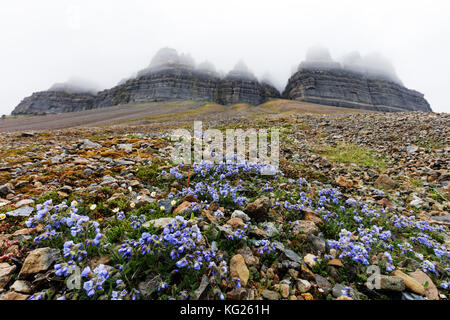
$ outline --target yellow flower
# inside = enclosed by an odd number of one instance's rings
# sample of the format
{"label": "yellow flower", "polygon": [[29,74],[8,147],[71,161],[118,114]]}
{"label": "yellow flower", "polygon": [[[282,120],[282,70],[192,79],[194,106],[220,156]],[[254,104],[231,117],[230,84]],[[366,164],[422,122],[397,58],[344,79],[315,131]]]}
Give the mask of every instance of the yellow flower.
{"label": "yellow flower", "polygon": [[6,214],[2,213],[4,214],[0,214],[0,220],[2,220],[6,219]]}
{"label": "yellow flower", "polygon": [[130,205],[131,208],[134,208],[135,207],[135,203],[133,202],[131,202]]}
{"label": "yellow flower", "polygon": [[313,296],[309,293],[302,293],[301,296],[306,300],[314,300]]}
{"label": "yellow flower", "polygon": [[163,211],[165,210],[165,207],[164,206],[160,206],[160,210]]}

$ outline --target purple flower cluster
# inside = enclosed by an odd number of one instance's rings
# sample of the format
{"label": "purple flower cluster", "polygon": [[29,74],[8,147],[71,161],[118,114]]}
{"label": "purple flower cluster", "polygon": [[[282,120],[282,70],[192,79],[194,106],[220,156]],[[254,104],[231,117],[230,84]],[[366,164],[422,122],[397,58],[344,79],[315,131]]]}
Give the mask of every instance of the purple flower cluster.
{"label": "purple flower cluster", "polygon": [[261,255],[269,254],[274,253],[277,247],[277,243],[273,243],[267,240],[262,240],[257,242],[257,247],[259,247],[257,250],[258,254]]}
{"label": "purple flower cluster", "polygon": [[345,286],[343,290],[341,290],[342,294],[343,295],[348,297],[352,297],[353,295],[351,291],[351,288],[349,286]]}
{"label": "purple flower cluster", "polygon": [[121,290],[123,291],[112,291],[111,296],[111,300],[127,300],[129,299],[134,300],[138,300],[140,295],[140,291],[133,289],[129,292],[125,289]]}
{"label": "purple flower cluster", "polygon": [[330,247],[340,251],[341,253],[339,257],[341,259],[348,257],[354,261],[359,262],[365,265],[369,265],[369,253],[367,249],[365,244],[354,240],[352,240],[352,234],[348,231],[343,228],[339,234],[339,238],[340,237],[338,241],[332,240],[328,241]]}
{"label": "purple flower cluster", "polygon": [[89,278],[89,280],[84,282],[83,287],[88,297],[93,297],[97,291],[104,290],[103,285],[106,280],[111,277],[105,265],[101,264],[95,268],[92,273],[91,268],[87,267],[82,271],[82,278]]}
{"label": "purple flower cluster", "polygon": [[194,184],[193,187],[185,188],[177,194],[177,197],[181,198],[187,195],[194,195],[198,199],[206,200],[210,202],[215,202],[217,203],[226,199],[229,199],[237,205],[240,206],[244,205],[248,200],[247,198],[239,195],[239,194],[243,189],[243,187],[239,185],[235,187],[231,185],[226,181],[215,181],[211,183],[201,181]]}
{"label": "purple flower cluster", "polygon": [[56,276],[63,277],[67,277],[73,272],[73,268],[77,265],[73,262],[75,261],[68,261],[67,263],[55,264],[54,267],[55,272]]}
{"label": "purple flower cluster", "polygon": [[423,261],[422,265],[423,272],[427,273],[428,272],[432,272],[436,274],[436,264],[432,262],[431,262],[428,260]]}
{"label": "purple flower cluster", "polygon": [[177,216],[171,223],[164,228],[161,235],[143,233],[138,241],[128,240],[119,248],[119,253],[125,258],[130,259],[133,255],[135,249],[143,255],[152,254],[160,254],[162,250],[166,250],[172,260],[176,260],[176,267],[189,269],[200,270],[203,265],[209,268],[214,268],[215,264],[214,260],[215,254],[213,250],[209,250],[203,245],[199,245],[202,241],[203,237],[197,225],[188,226],[188,222],[182,216]]}
{"label": "purple flower cluster", "polygon": [[399,215],[394,215],[391,217],[391,221],[395,227],[400,229],[404,229],[409,228],[407,229],[418,230],[424,232],[429,232],[433,233],[444,232],[445,230],[443,226],[433,226],[427,221],[419,220],[415,220],[415,216],[405,217],[407,216]]}
{"label": "purple flower cluster", "polygon": [[395,266],[393,264],[393,260],[390,253],[388,252],[384,252],[384,257],[386,257],[387,261],[386,265],[386,269],[388,272],[392,272],[395,268]]}
{"label": "purple flower cluster", "polygon": [[170,169],[170,174],[171,174],[176,177],[174,178],[181,179],[185,176],[179,172],[178,167],[174,167]]}
{"label": "purple flower cluster", "polygon": [[33,228],[37,226],[37,224],[38,224],[44,221],[44,219],[49,211],[51,210],[52,200],[49,200],[45,202],[43,206],[39,204],[36,207],[37,212],[34,216],[29,218],[25,223],[28,228]]}
{"label": "purple flower cluster", "polygon": [[130,217],[131,223],[131,225],[133,229],[137,229],[141,228],[142,224],[144,223],[146,219],[145,215],[142,215],[138,216],[132,216]]}
{"label": "purple flower cluster", "polygon": [[334,188],[324,188],[326,189],[321,189],[318,193],[319,197],[318,206],[321,207],[325,204],[327,203],[331,203],[336,204],[338,203],[341,196],[341,192]]}
{"label": "purple flower cluster", "polygon": [[[221,180],[242,174],[249,174],[260,175],[268,170],[273,171],[271,167],[267,165],[260,163],[256,163],[250,162],[246,160],[240,160],[235,156],[232,158],[228,159],[222,163],[216,164],[206,161],[204,161],[199,164],[194,164],[193,168],[194,172],[203,178],[214,180],[220,179]],[[279,170],[274,172],[277,174],[280,174]]]}
{"label": "purple flower cluster", "polygon": [[122,220],[125,219],[125,215],[123,211],[121,211],[116,214],[118,220]]}
{"label": "purple flower cluster", "polygon": [[[59,205],[52,207],[52,200],[45,202],[43,207],[39,205],[37,207],[38,209],[36,214],[28,219],[26,222],[27,227],[34,227],[39,223],[44,223],[44,232],[36,237],[35,237],[34,241],[38,243],[45,240],[52,240],[58,237],[65,229],[69,230],[72,237],[78,237],[82,233],[88,237],[85,246],[92,245],[99,246],[103,235],[101,234],[99,222],[91,221],[88,216],[77,214],[78,210],[75,203],[72,203],[69,208],[64,202]],[[90,234],[93,239],[88,239]],[[48,214],[53,210],[53,214]]]}
{"label": "purple flower cluster", "polygon": [[243,230],[239,228],[235,230],[232,234],[227,235],[227,239],[231,241],[238,240],[247,240],[248,238],[246,232],[249,226],[245,225]]}
{"label": "purple flower cluster", "polygon": [[64,257],[74,260],[82,261],[87,255],[87,251],[83,249],[85,248],[82,243],[78,243],[76,244],[72,241],[66,241],[63,247],[63,251]]}

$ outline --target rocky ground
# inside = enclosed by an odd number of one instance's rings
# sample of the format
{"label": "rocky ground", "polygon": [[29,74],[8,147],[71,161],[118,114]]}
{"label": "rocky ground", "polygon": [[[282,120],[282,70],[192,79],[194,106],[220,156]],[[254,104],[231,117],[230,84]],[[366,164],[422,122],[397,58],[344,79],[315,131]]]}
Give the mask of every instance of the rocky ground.
{"label": "rocky ground", "polygon": [[[204,119],[204,128],[278,128],[280,132],[280,172],[273,176],[262,176],[258,165],[174,166],[169,158],[174,147],[169,134],[172,127],[192,127],[191,118],[109,127],[82,127],[61,130],[3,133],[0,139],[0,300],[43,299],[285,299],[294,300],[337,299],[341,300],[394,299],[448,299],[449,292],[450,156],[449,138],[450,116],[445,114],[411,113],[305,114],[295,112],[267,113],[262,117],[210,117]],[[379,267],[381,275],[376,287],[370,272]]]}

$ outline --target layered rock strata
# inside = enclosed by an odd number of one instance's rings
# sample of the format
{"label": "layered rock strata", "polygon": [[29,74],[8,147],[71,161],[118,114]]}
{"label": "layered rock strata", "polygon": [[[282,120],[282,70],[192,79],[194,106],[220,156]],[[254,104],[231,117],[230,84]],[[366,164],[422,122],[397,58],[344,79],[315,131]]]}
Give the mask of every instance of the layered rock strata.
{"label": "layered rock strata", "polygon": [[332,106],[388,112],[415,111],[423,111],[432,112],[431,108],[429,104],[425,99],[423,94],[406,88],[400,84],[387,79],[371,77],[362,73],[354,72],[337,67],[321,68],[310,66],[300,65],[299,70],[291,76],[283,93],[283,97],[287,99],[296,100]]}

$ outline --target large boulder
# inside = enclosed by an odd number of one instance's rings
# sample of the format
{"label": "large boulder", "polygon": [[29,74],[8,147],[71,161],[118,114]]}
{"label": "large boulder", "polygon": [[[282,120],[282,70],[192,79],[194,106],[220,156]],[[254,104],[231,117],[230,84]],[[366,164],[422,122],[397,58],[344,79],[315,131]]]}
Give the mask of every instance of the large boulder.
{"label": "large boulder", "polygon": [[19,274],[19,278],[22,279],[26,278],[31,275],[48,270],[52,264],[60,260],[61,256],[60,250],[47,247],[45,248],[39,248],[31,251],[27,257],[24,262],[21,270]]}
{"label": "large boulder", "polygon": [[254,202],[248,204],[244,210],[248,215],[252,219],[253,219],[257,221],[263,221],[267,220],[269,211],[272,205],[272,204],[269,198],[265,196],[262,196],[254,201]]}
{"label": "large boulder", "polygon": [[5,287],[11,279],[12,274],[13,274],[16,269],[16,266],[14,265],[10,265],[7,263],[0,263],[0,290],[4,288],[6,288]]}
{"label": "large boulder", "polygon": [[231,278],[239,278],[242,286],[246,286],[249,279],[249,271],[246,265],[244,258],[241,254],[234,255],[230,262],[230,274]]}

